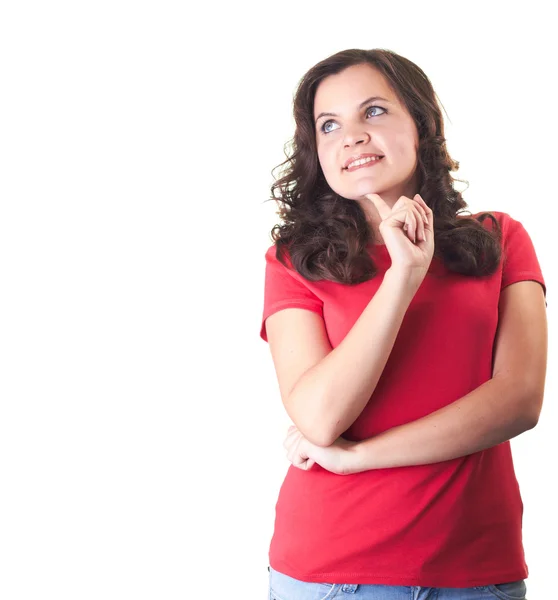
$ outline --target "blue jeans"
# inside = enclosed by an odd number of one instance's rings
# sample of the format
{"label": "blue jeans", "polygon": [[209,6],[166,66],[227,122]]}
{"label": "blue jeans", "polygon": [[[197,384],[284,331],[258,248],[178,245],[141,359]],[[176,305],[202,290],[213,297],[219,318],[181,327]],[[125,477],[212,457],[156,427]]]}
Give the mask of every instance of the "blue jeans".
{"label": "blue jeans", "polygon": [[432,588],[416,586],[398,586],[369,584],[327,583],[310,583],[297,580],[279,572],[269,567],[269,600],[422,600],[526,600],[526,585],[524,580],[508,583],[467,588]]}

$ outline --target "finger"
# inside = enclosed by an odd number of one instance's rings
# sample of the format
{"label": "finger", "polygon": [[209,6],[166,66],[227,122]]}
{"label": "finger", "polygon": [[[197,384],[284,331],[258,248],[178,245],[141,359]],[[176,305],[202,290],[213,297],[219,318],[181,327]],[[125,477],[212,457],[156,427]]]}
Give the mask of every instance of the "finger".
{"label": "finger", "polygon": [[294,457],[294,449],[292,445],[288,448],[286,455],[286,456],[289,461],[289,462],[293,463]]}
{"label": "finger", "polygon": [[392,209],[390,207],[378,194],[365,194],[365,197],[371,201],[375,205],[382,220],[385,220],[390,214]]}
{"label": "finger", "polygon": [[292,433],[287,443],[287,457],[291,463],[296,460],[297,452],[297,448],[302,437],[302,435],[296,433]]}
{"label": "finger", "polygon": [[392,211],[395,211],[401,209],[406,209],[411,199],[409,197],[402,195],[404,196],[400,196],[393,206]]}
{"label": "finger", "polygon": [[295,441],[296,441],[297,437],[300,437],[300,434],[296,431],[291,431],[283,443],[283,447],[287,449],[291,448]]}
{"label": "finger", "polygon": [[414,199],[414,203],[415,208],[417,208],[420,214],[420,219],[424,224],[428,225],[428,217],[426,211],[423,206],[418,200]]}
{"label": "finger", "polygon": [[287,450],[290,448],[293,443],[293,441],[296,437],[297,433],[300,433],[295,429],[294,429],[288,433],[283,443],[283,447]]}
{"label": "finger", "polygon": [[415,213],[416,221],[417,225],[416,236],[416,241],[425,241],[425,223],[423,219],[424,215],[421,208],[417,203],[413,209]]}
{"label": "finger", "polygon": [[405,219],[406,223],[407,235],[411,242],[415,243],[416,237],[416,232],[417,226],[416,221],[416,217],[415,213],[412,208],[408,208],[407,213]]}
{"label": "finger", "polygon": [[302,463],[303,463],[308,459],[305,457],[301,457],[301,454],[298,448],[300,440],[298,440],[293,444],[289,453],[289,460],[296,466],[300,467]]}
{"label": "finger", "polygon": [[407,204],[396,210],[395,211],[395,206],[387,219],[380,224],[380,227],[387,227],[402,228],[406,231],[409,226],[409,222],[408,217],[409,210],[412,205],[407,198]]}
{"label": "finger", "polygon": [[414,225],[414,237],[410,239],[415,244],[419,242],[426,241],[425,234],[425,229],[426,225],[424,221],[424,214],[421,207],[415,203],[409,208],[413,216],[412,220]]}
{"label": "finger", "polygon": [[420,195],[421,194],[416,194],[413,198],[413,200],[422,206],[425,212],[429,222],[430,222],[430,218],[433,214],[432,210],[426,203]]}
{"label": "finger", "polygon": [[302,470],[309,470],[315,462],[315,461],[309,458],[303,457],[299,455],[295,455],[292,465]]}
{"label": "finger", "polygon": [[420,213],[420,217],[423,222],[427,223],[427,213],[430,209],[422,199],[419,194],[415,194],[415,195],[407,205],[408,207],[410,203],[410,205],[418,209]]}
{"label": "finger", "polygon": [[410,218],[408,211],[405,215],[404,220],[404,224],[403,229],[405,232],[408,238],[412,241],[412,235],[410,231],[411,227]]}
{"label": "finger", "polygon": [[291,438],[292,438],[291,433],[290,431],[285,438],[285,439],[283,442],[283,446],[286,450],[289,447]]}

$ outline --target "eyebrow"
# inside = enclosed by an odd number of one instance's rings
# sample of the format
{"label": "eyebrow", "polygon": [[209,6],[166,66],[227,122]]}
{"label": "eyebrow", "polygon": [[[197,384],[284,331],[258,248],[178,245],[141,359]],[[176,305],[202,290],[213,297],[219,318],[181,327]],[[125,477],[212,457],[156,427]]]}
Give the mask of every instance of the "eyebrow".
{"label": "eyebrow", "polygon": [[[363,108],[366,105],[371,102],[378,101],[382,101],[391,104],[390,101],[382,97],[374,96],[367,99],[361,103],[358,107],[359,110]],[[315,120],[315,124],[321,118],[325,116],[331,116],[335,117],[338,116],[336,113],[322,112],[317,117]]]}

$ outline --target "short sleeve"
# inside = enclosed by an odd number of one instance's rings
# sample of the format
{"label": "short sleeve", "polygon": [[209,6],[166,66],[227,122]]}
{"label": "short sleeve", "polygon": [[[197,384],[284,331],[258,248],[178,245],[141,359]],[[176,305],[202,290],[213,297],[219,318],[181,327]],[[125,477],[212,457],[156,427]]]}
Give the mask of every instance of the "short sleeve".
{"label": "short sleeve", "polygon": [[265,322],[268,317],[282,309],[294,307],[311,310],[323,316],[323,301],[310,289],[301,275],[293,269],[287,269],[276,257],[276,248],[272,245],[265,254],[266,263],[265,274],[264,303],[260,334],[260,336],[264,341],[268,342]]}
{"label": "short sleeve", "polygon": [[541,284],[546,298],[546,286],[533,243],[528,233],[522,224],[505,213],[504,216],[506,223],[502,223],[503,235],[503,255],[502,280],[501,287],[502,289],[511,284],[521,281],[526,281],[530,280],[535,281]]}

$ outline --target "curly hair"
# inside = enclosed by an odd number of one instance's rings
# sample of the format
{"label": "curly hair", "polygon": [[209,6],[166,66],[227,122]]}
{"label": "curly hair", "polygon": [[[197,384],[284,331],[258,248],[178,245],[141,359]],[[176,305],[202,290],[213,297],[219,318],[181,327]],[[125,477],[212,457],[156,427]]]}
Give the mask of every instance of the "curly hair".
{"label": "curly hair", "polygon": [[[314,65],[300,80],[293,102],[295,125],[295,135],[286,146],[291,145],[290,153],[285,149],[286,160],[271,171],[283,167],[280,178],[271,186],[271,200],[275,200],[279,207],[277,214],[282,222],[272,228],[271,235],[276,247],[276,257],[287,267],[284,255],[287,251],[292,267],[309,281],[326,280],[353,285],[372,279],[377,271],[367,246],[374,242],[374,234],[368,223],[363,209],[357,201],[345,198],[334,192],[326,181],[318,159],[313,114],[315,94],[319,83],[329,75],[336,74],[351,66],[369,63],[383,75],[416,124],[419,139],[417,163],[419,193],[434,214],[435,256],[442,260],[448,270],[467,275],[480,276],[495,273],[501,259],[501,229],[496,217],[487,211],[477,217],[456,215],[468,205],[454,186],[455,179],[449,172],[459,169],[459,163],[451,158],[446,147],[443,116],[430,80],[416,64],[392,51],[384,49],[352,49],[339,52]],[[482,223],[489,216],[494,226],[488,229]]]}

